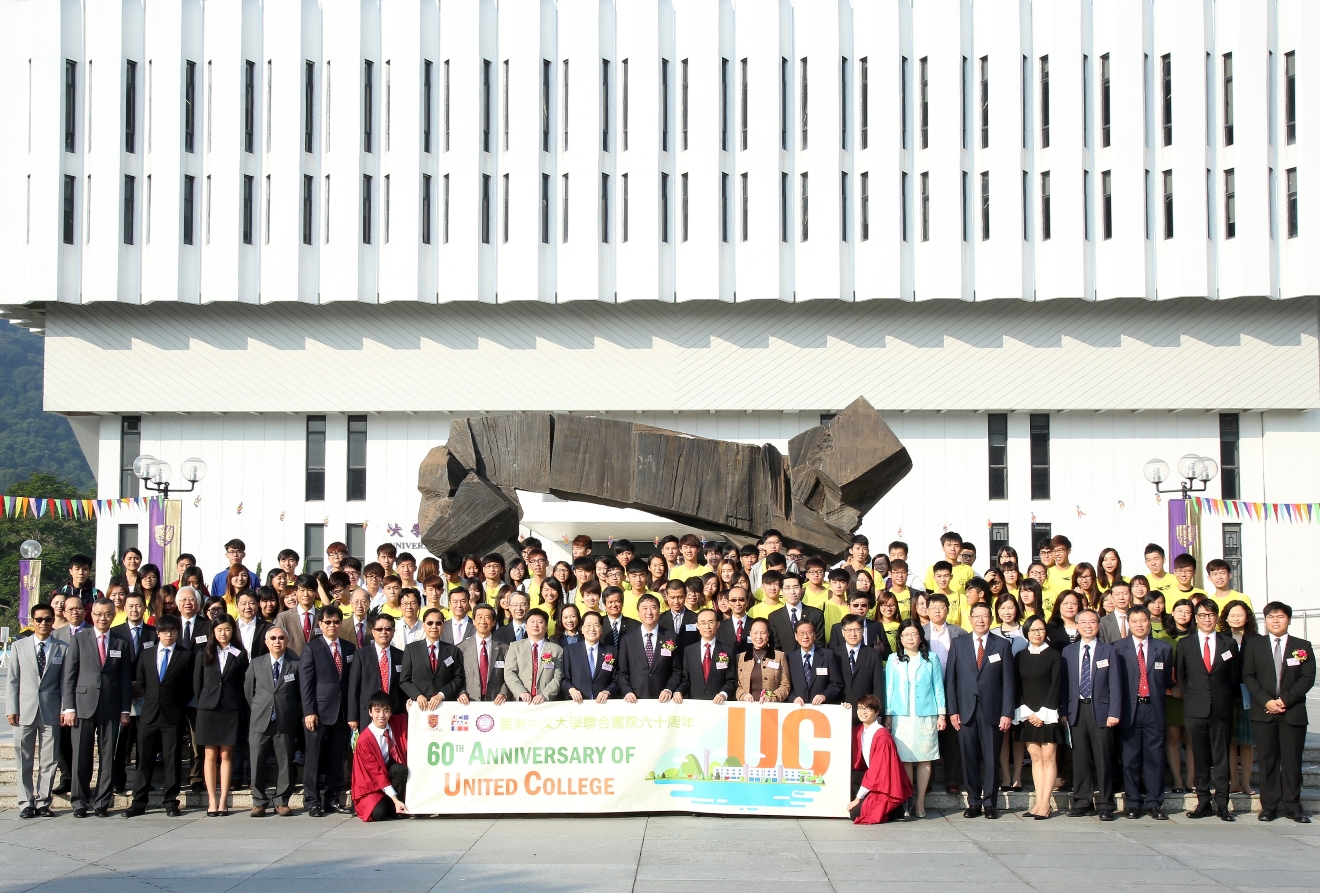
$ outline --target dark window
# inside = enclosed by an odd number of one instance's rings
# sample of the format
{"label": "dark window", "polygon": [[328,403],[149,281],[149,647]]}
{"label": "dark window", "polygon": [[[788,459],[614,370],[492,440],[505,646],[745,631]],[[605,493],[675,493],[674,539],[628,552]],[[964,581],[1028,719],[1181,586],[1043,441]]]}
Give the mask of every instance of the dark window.
{"label": "dark window", "polygon": [[1242,525],[1238,523],[1224,523],[1222,527],[1222,558],[1230,567],[1230,587],[1240,592],[1243,586],[1242,553]]}
{"label": "dark window", "polygon": [[422,213],[421,224],[423,244],[431,244],[431,227],[432,213],[431,209],[432,199],[432,177],[428,174],[422,174]]}
{"label": "dark window", "polygon": [[928,88],[928,58],[924,57],[919,60],[919,86],[920,94],[919,98],[920,118],[921,149],[928,148],[929,103]]}
{"label": "dark window", "polygon": [[862,172],[860,176],[860,191],[861,233],[860,237],[863,242],[869,240],[869,172]]}
{"label": "dark window", "polygon": [[302,243],[308,245],[312,244],[314,177],[310,175],[303,175],[302,204]]}
{"label": "dark window", "polygon": [[808,59],[804,56],[800,61],[800,149],[808,149]]}
{"label": "dark window", "polygon": [[135,240],[135,177],[125,174],[123,182],[123,244],[133,245]]}
{"label": "dark window", "polygon": [[1285,115],[1286,141],[1289,146],[1296,143],[1296,85],[1295,52],[1287,52],[1285,56]]}
{"label": "dark window", "polygon": [[366,528],[365,524],[346,524],[345,541],[350,556],[356,558],[360,561],[364,560],[366,550],[365,541]]}
{"label": "dark window", "polygon": [[980,174],[981,195],[981,240],[988,240],[990,236],[990,175],[988,171]]}
{"label": "dark window", "polygon": [[[374,63],[370,60],[364,60],[363,81],[363,150],[369,153],[373,151],[373,116],[374,82]],[[489,63],[485,63],[488,69]]]}
{"label": "dark window", "polygon": [[443,147],[446,152],[450,150],[450,61],[445,59],[443,67],[443,101],[444,105],[443,112]]}
{"label": "dark window", "polygon": [[1164,239],[1173,239],[1174,231],[1173,204],[1173,175],[1171,170],[1165,170],[1162,175],[1163,189]]}
{"label": "dark window", "polygon": [[1240,416],[1236,413],[1219,413],[1219,420],[1221,499],[1235,500],[1240,498],[1239,444],[1240,428]]}
{"label": "dark window", "polygon": [[847,58],[843,57],[841,61],[840,76],[840,94],[841,148],[847,149],[847,125],[848,113],[847,78]]}
{"label": "dark window", "polygon": [[[745,57],[740,63],[741,78],[740,91],[740,148],[745,151],[748,146],[748,61]],[[721,79],[722,98],[721,103],[722,126],[721,137],[721,147],[727,150],[727,72],[728,60],[722,60]]]}
{"label": "dark window", "polygon": [[788,144],[788,106],[789,84],[789,62],[785,57],[781,57],[780,109],[781,115],[781,150],[787,150]]}
{"label": "dark window", "polygon": [[1172,144],[1172,77],[1171,54],[1165,54],[1161,58],[1162,112],[1162,123],[1163,145],[1167,147]]}
{"label": "dark window", "polygon": [[423,72],[423,150],[427,153],[431,153],[432,111],[432,95],[433,61],[424,59]]}
{"label": "dark window", "polygon": [[601,242],[606,243],[610,242],[609,231],[610,222],[609,213],[609,175],[602,172],[600,191],[600,220]]}
{"label": "dark window", "polygon": [[859,109],[860,149],[868,149],[869,113],[869,90],[868,57],[863,57],[858,61]]}
{"label": "dark window", "polygon": [[1298,233],[1298,196],[1297,169],[1293,168],[1286,171],[1286,211],[1287,239],[1297,238]]}
{"label": "dark window", "polygon": [[670,215],[669,178],[668,173],[662,173],[660,187],[660,212],[661,240],[664,244],[669,242],[669,219]]}
{"label": "dark window", "polygon": [[117,555],[121,560],[128,549],[138,549],[139,533],[139,528],[137,524],[119,524],[117,531]]}
{"label": "dark window", "polygon": [[1029,173],[1026,171],[1022,171],[1022,239],[1029,240],[1030,225],[1029,210],[1030,206],[1029,185]]}
{"label": "dark window", "polygon": [[669,151],[669,60],[661,58],[661,81],[660,86],[661,90],[660,101],[661,123],[661,143],[660,147],[662,151]]}
{"label": "dark window", "polygon": [[989,533],[989,541],[990,547],[989,554],[993,560],[997,557],[1001,550],[1009,546],[1009,524],[1006,522],[995,522],[990,524]]}
{"label": "dark window", "polygon": [[908,66],[908,57],[902,57],[900,68],[900,148],[904,149],[908,148]]}
{"label": "dark window", "polygon": [[809,202],[809,190],[808,173],[805,172],[800,175],[800,182],[801,186],[800,195],[800,223],[801,229],[800,238],[802,242],[808,241],[809,233],[809,218],[808,214]]}
{"label": "dark window", "polygon": [[74,244],[75,221],[75,201],[76,179],[75,175],[64,175],[63,192],[62,227],[64,244]]}
{"label": "dark window", "polygon": [[480,211],[481,240],[483,244],[490,244],[490,176],[483,174],[481,182]]}
{"label": "dark window", "polygon": [[325,528],[321,523],[304,524],[304,541],[303,545],[304,563],[302,569],[302,573],[311,573],[324,570],[325,558],[324,548]]}
{"label": "dark window", "polygon": [[562,64],[562,123],[563,143],[562,150],[567,151],[569,147],[569,122],[570,100],[569,86],[570,82],[569,60],[565,59]]}
{"label": "dark window", "polygon": [[968,241],[968,173],[962,170],[961,175],[960,210],[961,237],[964,242]]}
{"label": "dark window", "polygon": [[989,142],[989,77],[988,56],[980,58],[980,89],[981,93],[980,116],[981,138],[981,148],[988,148]]}
{"label": "dark window", "polygon": [[920,179],[921,225],[921,239],[924,243],[930,239],[930,212],[929,176],[928,172],[922,172]]}
{"label": "dark window", "polygon": [[442,242],[447,244],[449,240],[449,211],[450,185],[449,174],[444,174],[443,179],[442,218]]}
{"label": "dark window", "polygon": [[541,113],[542,135],[542,151],[550,152],[550,99],[551,61],[543,59],[541,76]]}
{"label": "dark window", "polygon": [[[510,69],[510,59],[505,59],[502,64],[502,76],[501,80],[502,94],[502,128],[503,140],[502,147],[506,152],[509,148],[509,116],[510,112],[509,101]],[[602,97],[602,115],[606,115],[607,110],[604,105],[604,101]]]}
{"label": "dark window", "polygon": [[1235,169],[1229,169],[1224,172],[1224,234],[1226,239],[1235,238],[1236,232],[1235,185]]}
{"label": "dark window", "polygon": [[[680,241],[686,242],[689,236],[688,225],[689,197],[688,186],[689,182],[688,173],[684,172],[680,176]],[[727,241],[724,237],[724,184],[722,180],[721,185],[721,227],[722,241]],[[728,176],[721,173],[722,177]]]}
{"label": "dark window", "polygon": [[968,148],[967,134],[968,128],[968,118],[967,114],[968,102],[968,60],[966,56],[962,57],[960,88],[960,105],[959,114],[961,129],[961,145],[963,149]]}
{"label": "dark window", "polygon": [[621,175],[622,184],[621,205],[621,240],[627,243],[629,234],[629,175],[625,173]]}
{"label": "dark window", "polygon": [[1007,456],[1008,418],[1007,414],[988,414],[989,499],[1007,499]]}
{"label": "dark window", "polygon": [[1021,131],[1022,149],[1028,148],[1028,127],[1030,103],[1029,99],[1030,65],[1028,56],[1023,54],[1021,65],[1021,92],[1020,105],[1022,126]]}
{"label": "dark window", "polygon": [[510,174],[504,173],[502,180],[502,242],[507,243],[509,236],[509,200]]}
{"label": "dark window", "polygon": [[126,64],[124,105],[125,113],[125,150],[130,153],[135,153],[136,149],[136,81],[137,63],[129,59]]}
{"label": "dark window", "polygon": [[622,62],[621,118],[622,138],[622,148],[625,152],[628,148],[629,98],[629,62],[625,58]]}
{"label": "dark window", "polygon": [[[610,151],[610,144],[609,140],[610,132],[609,78],[609,61],[602,58],[601,105],[602,135],[602,151]],[[506,125],[506,149],[507,147],[507,123]],[[507,98],[506,100],[506,123],[507,121]]]}
{"label": "dark window", "polygon": [[372,244],[372,202],[373,178],[369,175],[363,175],[362,184],[362,240],[364,244]]}
{"label": "dark window", "polygon": [[1050,121],[1049,66],[1049,56],[1045,55],[1040,58],[1040,114],[1041,144],[1042,148],[1048,148],[1050,144],[1050,135],[1049,131]]}
{"label": "dark window", "polygon": [[562,175],[562,197],[561,199],[562,223],[561,241],[567,243],[569,236],[569,174],[566,173]]}
{"label": "dark window", "polygon": [[1035,560],[1036,554],[1038,551],[1037,546],[1043,541],[1052,539],[1052,525],[1048,523],[1033,523],[1032,528],[1032,547],[1035,551],[1031,560]]}
{"label": "dark window", "polygon": [[741,176],[740,218],[741,226],[741,241],[747,241],[749,236],[749,175],[745,171]]}
{"label": "dark window", "polygon": [[1030,414],[1031,465],[1031,499],[1036,500],[1046,500],[1050,498],[1050,416],[1046,414]]}
{"label": "dark window", "polygon": [[1101,84],[1100,107],[1102,147],[1108,147],[1111,143],[1111,93],[1110,70],[1110,54],[1105,54],[1100,57],[1101,69]]}
{"label": "dark window", "polygon": [[[680,113],[681,147],[685,152],[688,148],[689,95],[689,59],[681,59],[680,88]],[[722,103],[724,98],[722,91],[721,96]]]}
{"label": "dark window", "polygon": [[900,203],[900,218],[901,238],[904,243],[908,241],[908,172],[901,172]]}
{"label": "dark window", "polygon": [[541,239],[542,243],[548,244],[550,240],[549,235],[550,213],[550,174],[542,174],[540,219]]}
{"label": "dark window", "polygon": [[327,430],[326,417],[322,415],[314,416],[308,415],[306,421],[305,501],[321,501],[325,499],[325,482],[326,434]]}
{"label": "dark window", "polygon": [[141,438],[141,416],[123,416],[121,418],[120,497],[129,498],[139,496],[139,478],[133,473],[133,464],[140,454]]}
{"label": "dark window", "polygon": [[[721,172],[721,241],[727,243],[729,240],[729,215],[728,211],[729,201],[728,189],[729,181],[729,174]],[[686,205],[685,207],[685,229],[686,227]]]}
{"label": "dark window", "polygon": [[254,153],[255,137],[255,113],[256,94],[255,73],[256,69],[255,62],[245,59],[244,80],[244,150],[248,153]]}
{"label": "dark window", "polygon": [[313,133],[314,111],[314,81],[315,63],[310,60],[305,60],[304,67],[304,123],[304,151],[311,154],[314,150]]}
{"label": "dark window", "polygon": [[1228,146],[1234,144],[1234,92],[1233,57],[1232,53],[1227,53],[1222,56],[1223,68],[1223,123],[1224,145]]}
{"label": "dark window", "polygon": [[848,175],[845,171],[841,173],[840,210],[841,214],[840,221],[841,240],[845,242],[848,241],[847,235],[848,229],[847,219],[848,199]]}
{"label": "dark window", "polygon": [[781,242],[787,243],[789,231],[789,179],[787,173],[781,172],[781,192],[780,196],[781,224]]}
{"label": "dark window", "polygon": [[182,234],[183,244],[190,245],[194,244],[195,196],[195,178],[185,174],[183,188],[183,207]]}
{"label": "dark window", "polygon": [[365,415],[347,416],[347,500],[352,501],[366,500],[367,419]]}
{"label": "dark window", "polygon": [[1112,195],[1111,172],[1105,171],[1101,173],[1102,181],[1102,238],[1107,240],[1112,238]]}
{"label": "dark window", "polygon": [[184,98],[184,147],[186,152],[190,153],[194,152],[194,145],[196,114],[196,63],[192,61],[187,61],[185,71]]}
{"label": "dark window", "polygon": [[77,64],[74,60],[65,60],[64,106],[64,147],[66,152],[76,152],[76,124],[77,118],[76,95],[76,76]]}
{"label": "dark window", "polygon": [[1050,240],[1052,222],[1051,217],[1051,180],[1050,171],[1041,172],[1041,240]]}

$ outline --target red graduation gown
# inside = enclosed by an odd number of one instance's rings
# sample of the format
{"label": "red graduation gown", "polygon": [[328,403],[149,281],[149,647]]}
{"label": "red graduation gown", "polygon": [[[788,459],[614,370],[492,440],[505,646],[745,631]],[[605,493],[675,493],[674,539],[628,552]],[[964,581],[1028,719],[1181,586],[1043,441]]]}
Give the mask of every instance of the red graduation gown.
{"label": "red graduation gown", "polygon": [[870,824],[881,823],[912,796],[912,784],[903,768],[889,731],[882,727],[878,729],[872,739],[869,766],[861,755],[861,746],[863,726],[859,724],[853,728],[853,769],[866,768],[861,784],[870,791],[860,804],[860,813],[853,821],[857,824]]}
{"label": "red graduation gown", "polygon": [[[383,789],[391,785],[386,764],[373,734],[364,728],[359,734],[357,746],[354,751],[351,793],[355,812],[362,821],[371,821],[371,815],[375,807],[385,796]],[[398,747],[398,756],[406,756],[407,740],[407,714],[399,714],[391,717],[390,728]]]}

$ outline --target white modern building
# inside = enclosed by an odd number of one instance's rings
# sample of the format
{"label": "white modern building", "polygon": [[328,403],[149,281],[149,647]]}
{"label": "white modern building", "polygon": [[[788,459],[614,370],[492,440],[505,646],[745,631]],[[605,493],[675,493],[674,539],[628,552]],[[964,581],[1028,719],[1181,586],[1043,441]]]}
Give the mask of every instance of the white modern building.
{"label": "white modern building", "polygon": [[[1320,502],[1320,225],[1320,59],[1320,9],[1302,0],[87,0],[0,0],[0,258],[3,314],[46,335],[45,408],[69,416],[107,499],[138,492],[127,467],[140,450],[171,461],[202,456],[211,473],[183,505],[183,548],[218,570],[224,540],[240,536],[267,569],[284,545],[315,553],[328,541],[416,543],[416,465],[458,414],[549,409],[630,418],[704,435],[779,444],[862,394],[881,409],[913,455],[914,471],[863,523],[877,546],[902,537],[924,565],[945,529],[1027,550],[1045,530],[1068,533],[1081,560],[1112,544],[1134,570],[1146,541],[1167,541],[1165,510],[1140,472],[1145,460],[1199,452],[1223,465],[1206,496],[1269,502]],[[1202,557],[1231,557],[1246,592],[1320,606],[1310,581],[1320,524],[1205,518]],[[658,518],[527,495],[525,526],[553,543],[574,532],[648,540],[675,528]],[[101,521],[98,557],[106,558],[146,526],[130,514]]]}

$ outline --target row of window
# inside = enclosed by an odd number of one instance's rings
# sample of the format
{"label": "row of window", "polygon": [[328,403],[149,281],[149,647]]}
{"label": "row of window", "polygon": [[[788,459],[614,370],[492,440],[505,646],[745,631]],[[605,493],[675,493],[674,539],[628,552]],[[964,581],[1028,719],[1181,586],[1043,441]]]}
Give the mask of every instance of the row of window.
{"label": "row of window", "polygon": [[[137,151],[138,95],[137,61],[126,59],[124,107],[124,143],[127,153]],[[1173,145],[1173,57],[1166,53],[1159,58],[1161,145]],[[243,61],[244,151],[254,153],[256,143],[257,66],[253,60]],[[374,152],[375,62],[362,60],[362,151]],[[76,152],[77,61],[65,60],[64,150]],[[185,152],[194,152],[197,96],[196,62],[185,60],[183,136]],[[1221,82],[1223,145],[1234,144],[1233,53],[1221,56]],[[1050,56],[1037,59],[1039,138],[1041,148],[1050,147]],[[480,87],[481,148],[492,152],[493,62],[482,59]],[[1296,52],[1284,53],[1284,114],[1287,145],[1296,143]],[[303,61],[303,143],[305,152],[314,152],[315,61]],[[856,61],[859,144],[863,150],[869,145],[869,61],[864,57]],[[1111,145],[1111,67],[1109,53],[1100,57],[1100,114],[1101,146]],[[433,60],[422,60],[422,151],[432,152]],[[798,126],[801,150],[809,148],[809,58],[798,61]],[[541,60],[541,150],[551,152],[552,61]],[[979,58],[980,108],[980,147],[990,147],[990,56]],[[918,60],[920,147],[928,149],[930,119],[929,58]],[[688,149],[689,99],[691,80],[689,59],[681,59],[678,68],[680,149]],[[671,61],[660,59],[661,151],[670,151]],[[599,90],[602,151],[610,151],[610,60],[601,59]],[[719,70],[721,150],[729,150],[730,60],[721,57]],[[789,149],[790,62],[781,56],[779,95],[781,149]],[[840,103],[840,146],[847,150],[850,105],[848,57],[841,57],[838,71]],[[739,59],[740,148],[748,149],[748,58]],[[562,59],[560,123],[563,151],[569,148],[570,59]],[[629,59],[622,59],[620,76],[621,149],[628,150],[629,98]],[[960,113],[963,149],[969,148],[969,59],[963,56],[961,72]],[[1022,146],[1026,149],[1030,103],[1030,59],[1024,55],[1021,60]],[[908,57],[901,58],[901,146],[908,149]],[[443,149],[450,150],[450,60],[443,61]],[[1083,144],[1089,146],[1089,102],[1090,58],[1082,55]],[[509,149],[509,59],[503,61],[503,149]],[[387,151],[391,116],[390,60],[385,60],[384,121]],[[329,150],[330,62],[326,61],[324,74],[326,105],[325,148]],[[267,146],[269,150],[271,61],[266,61]],[[1205,54],[1207,95],[1213,80],[1213,56]],[[1143,83],[1149,84],[1150,55],[1143,60]],[[1274,53],[1269,51],[1269,66],[1272,103]],[[211,61],[207,61],[206,88],[211,91]],[[91,65],[88,61],[88,92],[90,101]],[[208,113],[207,145],[210,149],[210,121]],[[1270,141],[1274,139],[1272,115]]]}

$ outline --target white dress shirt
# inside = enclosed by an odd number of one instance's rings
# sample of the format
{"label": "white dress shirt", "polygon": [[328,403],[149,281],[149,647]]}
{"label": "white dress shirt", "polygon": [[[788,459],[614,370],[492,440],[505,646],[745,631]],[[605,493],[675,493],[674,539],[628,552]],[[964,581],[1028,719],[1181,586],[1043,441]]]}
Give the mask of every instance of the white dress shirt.
{"label": "white dress shirt", "polygon": [[[860,744],[861,754],[867,768],[869,769],[872,744],[877,731],[882,727],[878,719],[869,725],[863,724]],[[869,789],[860,784],[855,798],[861,800],[869,793]]]}
{"label": "white dress shirt", "polygon": [[[384,729],[378,728],[374,722],[369,725],[369,729],[375,738],[377,744],[381,751],[384,763],[388,767],[391,761],[388,735],[389,731],[388,727]],[[387,796],[392,798],[396,797],[396,792],[393,785],[388,785],[381,791]]]}
{"label": "white dress shirt", "polygon": [[463,640],[464,636],[469,619],[465,616],[462,618],[453,618],[451,621],[453,632],[453,638],[455,645]]}
{"label": "white dress shirt", "polygon": [[250,655],[252,652],[257,621],[255,617],[251,622],[245,622],[240,619],[237,622],[238,631],[245,650]]}
{"label": "white dress shirt", "polygon": [[943,665],[947,665],[949,652],[951,644],[951,635],[947,624],[942,625],[937,631],[932,623],[931,627],[930,650],[939,656]]}

